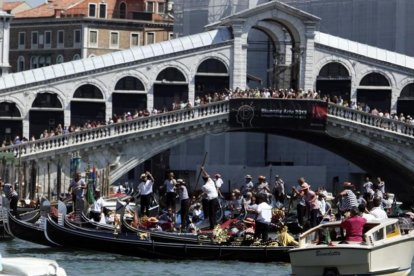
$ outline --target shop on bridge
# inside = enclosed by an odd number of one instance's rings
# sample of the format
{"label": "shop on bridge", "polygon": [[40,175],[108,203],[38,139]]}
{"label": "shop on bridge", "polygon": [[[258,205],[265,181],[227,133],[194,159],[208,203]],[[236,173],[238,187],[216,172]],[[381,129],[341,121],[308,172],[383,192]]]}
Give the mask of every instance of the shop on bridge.
{"label": "shop on bridge", "polygon": [[367,106],[371,109],[375,108],[379,111],[386,112],[390,112],[391,106],[391,100],[392,92],[390,84],[386,77],[379,73],[370,73],[361,79],[360,85],[357,90],[357,102],[363,106]]}
{"label": "shop on bridge", "polygon": [[225,64],[219,60],[215,59],[207,59],[200,64],[197,70],[195,77],[195,96],[202,97],[208,94],[220,91],[224,91],[229,88],[229,74],[227,68]]}
{"label": "shop on bridge", "polygon": [[133,115],[135,111],[142,111],[147,109],[147,94],[144,86],[142,82],[138,78],[129,76],[123,78],[118,81],[112,94],[112,101],[113,115],[122,115],[129,112]]}
{"label": "shop on bridge", "polygon": [[106,106],[104,98],[102,92],[95,86],[90,84],[86,84],[78,88],[75,92],[73,98],[71,102],[71,125],[76,126],[82,126],[86,123],[92,121],[105,123],[105,112]]}
{"label": "shop on bridge", "polygon": [[14,140],[16,136],[22,137],[22,117],[20,112],[15,103],[9,102],[0,102],[0,140],[3,145],[9,145]]}
{"label": "shop on bridge", "polygon": [[337,98],[341,97],[345,101],[350,102],[351,96],[351,77],[346,67],[341,64],[337,62],[331,62],[322,67],[317,78],[316,85],[316,90],[320,91],[321,95],[326,95],[332,98],[337,97]]}
{"label": "shop on bridge", "polygon": [[403,113],[405,115],[409,115],[414,118],[414,83],[411,83],[404,87],[397,102],[397,113],[399,114]]}
{"label": "shop on bridge", "polygon": [[154,84],[154,108],[158,110],[164,111],[168,111],[173,109],[173,107],[181,103],[188,103],[188,83],[184,75],[181,71],[176,68],[168,67],[159,73]]}

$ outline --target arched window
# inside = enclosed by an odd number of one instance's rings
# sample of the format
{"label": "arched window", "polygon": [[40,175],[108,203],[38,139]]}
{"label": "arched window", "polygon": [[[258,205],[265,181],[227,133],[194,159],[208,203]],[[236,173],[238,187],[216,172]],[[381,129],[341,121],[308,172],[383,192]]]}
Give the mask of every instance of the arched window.
{"label": "arched window", "polygon": [[171,82],[175,81],[184,82],[186,81],[185,77],[182,72],[177,69],[177,68],[170,67],[165,69],[159,73],[156,79],[158,81],[167,81]]}
{"label": "arched window", "polygon": [[64,62],[64,57],[62,55],[58,55],[56,59],[56,64],[59,64]]}
{"label": "arched window", "polygon": [[119,6],[119,18],[124,19],[126,18],[127,11],[126,10],[126,4],[125,2],[121,2]]}
{"label": "arched window", "polygon": [[382,74],[378,73],[371,73],[367,75],[361,80],[361,81],[360,85],[363,86],[390,86],[390,85],[387,79]]}
{"label": "arched window", "polygon": [[207,59],[200,64],[197,70],[197,73],[228,73],[225,64],[219,60],[215,59]]}
{"label": "arched window", "polygon": [[96,87],[96,86],[89,84],[85,84],[87,85],[83,85],[76,90],[73,97],[75,98],[79,98],[98,99],[103,99],[103,97],[102,93],[99,88]]}
{"label": "arched window", "polygon": [[25,69],[25,58],[23,56],[19,56],[18,58],[17,65],[17,72],[24,71]]}
{"label": "arched window", "polygon": [[318,78],[338,79],[349,79],[350,76],[348,71],[345,66],[337,62],[332,62],[327,64],[321,69],[319,73]]}
{"label": "arched window", "polygon": [[33,69],[38,68],[38,56],[32,56],[30,62],[30,68]]}
{"label": "arched window", "polygon": [[56,94],[50,93],[38,93],[32,105],[32,107],[47,108],[45,107],[52,108],[62,108],[62,104],[58,98]]}
{"label": "arched window", "polygon": [[73,60],[80,60],[80,55],[79,54],[75,54],[73,57]]}
{"label": "arched window", "polygon": [[128,76],[127,76],[118,81],[115,87],[115,90],[139,90],[144,91],[145,89],[143,83],[138,79],[134,77]]}
{"label": "arched window", "polygon": [[402,91],[400,95],[400,98],[405,99],[409,99],[407,98],[414,99],[414,83],[412,83],[407,85],[406,85]]}

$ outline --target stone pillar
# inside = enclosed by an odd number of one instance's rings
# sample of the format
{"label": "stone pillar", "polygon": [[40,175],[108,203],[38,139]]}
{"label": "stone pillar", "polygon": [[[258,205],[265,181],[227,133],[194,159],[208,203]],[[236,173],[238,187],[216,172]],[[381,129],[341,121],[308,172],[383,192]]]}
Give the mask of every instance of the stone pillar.
{"label": "stone pillar", "polygon": [[[11,67],[9,63],[9,56],[10,34],[10,22],[13,17],[13,16],[1,10],[0,11],[0,75],[4,75],[9,73],[10,67]],[[0,0],[0,10],[3,4],[3,1]]]}
{"label": "stone pillar", "polygon": [[195,74],[189,79],[188,90],[188,102],[191,103],[192,106],[194,106],[195,92]]}
{"label": "stone pillar", "polygon": [[303,88],[306,91],[314,88],[314,51],[315,51],[314,47],[315,27],[316,27],[314,23],[309,23],[311,24],[306,25],[306,31],[305,35],[306,39],[305,44],[301,44],[300,51],[301,49],[301,64],[300,69],[299,88]]}
{"label": "stone pillar", "polygon": [[233,61],[232,71],[231,86],[232,89],[236,89],[238,87],[242,89],[246,89],[247,65],[247,33],[244,33],[243,25],[244,21],[237,22],[232,25],[234,40],[232,57]]}
{"label": "stone pillar", "polygon": [[70,102],[69,103],[66,107],[65,106],[63,113],[64,111],[64,125],[68,127],[69,128],[71,124],[71,117]]}
{"label": "stone pillar", "polygon": [[104,122],[108,122],[111,118],[112,119],[113,108],[112,101],[112,92],[111,95],[109,99],[105,102],[106,107],[105,112],[106,113],[105,115],[106,121]]}

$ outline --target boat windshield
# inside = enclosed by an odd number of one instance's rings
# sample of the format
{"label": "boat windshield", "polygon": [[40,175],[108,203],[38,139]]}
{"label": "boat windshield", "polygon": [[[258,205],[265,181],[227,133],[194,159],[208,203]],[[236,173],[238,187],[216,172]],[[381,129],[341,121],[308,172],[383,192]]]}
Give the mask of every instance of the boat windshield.
{"label": "boat windshield", "polygon": [[313,229],[303,234],[301,238],[301,244],[328,244],[334,241],[339,241],[343,239],[343,232],[339,224],[333,224],[328,225],[320,225],[320,227],[316,228]]}

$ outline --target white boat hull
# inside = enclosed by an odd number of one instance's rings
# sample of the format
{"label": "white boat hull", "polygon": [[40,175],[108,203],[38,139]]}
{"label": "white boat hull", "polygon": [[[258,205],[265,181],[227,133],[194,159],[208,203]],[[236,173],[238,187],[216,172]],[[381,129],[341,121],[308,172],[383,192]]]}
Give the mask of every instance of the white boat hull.
{"label": "white boat hull", "polygon": [[409,275],[411,270],[411,264],[414,253],[414,235],[407,235],[392,241],[387,241],[387,243],[372,246],[345,244],[338,244],[334,246],[320,245],[313,245],[303,248],[298,248],[290,250],[290,256],[292,267],[292,274],[297,276],[304,275],[308,276],[315,275]]}

